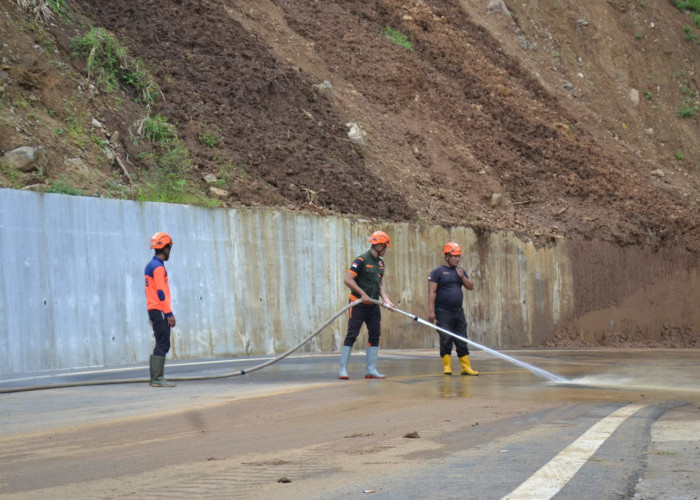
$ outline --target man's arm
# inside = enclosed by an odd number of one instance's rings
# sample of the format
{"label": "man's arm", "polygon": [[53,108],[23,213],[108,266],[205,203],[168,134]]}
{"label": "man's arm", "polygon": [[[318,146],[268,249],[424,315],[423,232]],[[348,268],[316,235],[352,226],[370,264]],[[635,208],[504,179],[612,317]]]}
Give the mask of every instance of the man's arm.
{"label": "man's arm", "polygon": [[164,267],[160,266],[154,270],[153,275],[154,283],[157,293],[157,295],[163,306],[163,310],[169,327],[174,327],[176,323],[176,320],[172,311],[169,285],[166,280],[166,272]]}
{"label": "man's arm", "polygon": [[435,313],[434,309],[437,289],[438,288],[438,284],[434,282],[430,281],[429,283],[428,300],[428,322],[435,322]]}
{"label": "man's arm", "polygon": [[456,269],[456,270],[462,281],[462,285],[468,290],[472,291],[474,286],[472,280],[468,278],[468,276],[465,270],[460,266],[459,265]]}
{"label": "man's arm", "polygon": [[344,280],[344,284],[353,292],[353,294],[363,300],[364,304],[370,302],[370,298],[365,291],[360,288],[357,284],[355,280],[356,275],[352,271],[348,271],[345,276]]}

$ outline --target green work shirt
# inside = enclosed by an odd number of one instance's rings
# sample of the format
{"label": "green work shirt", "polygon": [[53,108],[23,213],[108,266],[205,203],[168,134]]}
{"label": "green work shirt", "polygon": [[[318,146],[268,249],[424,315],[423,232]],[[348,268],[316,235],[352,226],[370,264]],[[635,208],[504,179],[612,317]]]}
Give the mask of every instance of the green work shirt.
{"label": "green work shirt", "polygon": [[[384,263],[381,257],[374,257],[369,250],[355,259],[350,267],[349,271],[354,274],[357,285],[372,299],[378,300],[381,281],[384,275]],[[350,299],[355,300],[360,299],[351,292]]]}

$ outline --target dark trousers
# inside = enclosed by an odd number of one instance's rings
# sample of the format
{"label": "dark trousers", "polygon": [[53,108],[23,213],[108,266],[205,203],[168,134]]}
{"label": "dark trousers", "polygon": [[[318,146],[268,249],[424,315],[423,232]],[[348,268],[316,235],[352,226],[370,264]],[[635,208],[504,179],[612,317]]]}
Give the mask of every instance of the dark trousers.
{"label": "dark trousers", "polygon": [[158,356],[166,356],[170,349],[171,345],[170,341],[171,329],[163,312],[159,310],[148,310],[148,313],[151,325],[153,329],[155,340],[155,346],[153,351],[153,355]]}
{"label": "dark trousers", "polygon": [[367,324],[368,334],[368,345],[374,347],[378,346],[380,335],[381,312],[379,306],[375,304],[367,304],[361,303],[350,308],[350,314],[347,332],[344,343],[345,346],[352,347],[359,333],[363,323]]}
{"label": "dark trousers", "polygon": [[[451,311],[435,307],[436,325],[442,328],[462,337],[467,338],[467,324],[463,310]],[[453,344],[454,345],[458,356],[461,357],[469,354],[468,344],[465,342],[449,335],[439,332],[440,338],[440,357],[451,354]]]}

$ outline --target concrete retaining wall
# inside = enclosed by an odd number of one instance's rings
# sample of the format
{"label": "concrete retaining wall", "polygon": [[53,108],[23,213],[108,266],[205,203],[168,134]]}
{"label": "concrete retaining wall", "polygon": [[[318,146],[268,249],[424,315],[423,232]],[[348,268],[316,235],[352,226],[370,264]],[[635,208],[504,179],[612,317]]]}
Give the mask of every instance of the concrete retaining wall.
{"label": "concrete retaining wall", "polygon": [[[180,205],[88,198],[0,189],[0,373],[32,372],[37,370],[145,362],[154,346],[145,310],[143,269],[153,254],[148,245],[152,233],[165,230],[175,239],[171,259],[167,264],[178,324],[173,333],[173,358],[194,358],[279,353],[295,345],[347,303],[347,290],[341,282],[353,258],[368,249],[367,237],[377,228],[390,233],[393,242],[386,256],[387,272],[385,287],[398,308],[426,317],[428,271],[442,263],[441,248],[450,239],[463,246],[462,263],[475,282],[475,291],[465,293],[470,339],[497,348],[540,344],[573,309],[572,274],[564,243],[540,250],[508,234],[494,234],[480,239],[471,229],[408,224],[375,224],[336,217],[325,217],[266,209],[207,209]],[[437,346],[435,332],[399,314],[384,311],[382,347],[421,348]],[[304,349],[312,351],[338,350],[344,337],[347,315],[341,316]],[[358,348],[367,340],[364,332],[358,340]]]}

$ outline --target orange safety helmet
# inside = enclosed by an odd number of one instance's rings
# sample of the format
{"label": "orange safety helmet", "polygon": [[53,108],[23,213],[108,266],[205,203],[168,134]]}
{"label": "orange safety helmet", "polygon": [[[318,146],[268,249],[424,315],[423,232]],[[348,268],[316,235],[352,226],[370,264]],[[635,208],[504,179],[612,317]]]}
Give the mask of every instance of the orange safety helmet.
{"label": "orange safety helmet", "polygon": [[169,234],[162,232],[156,232],[152,237],[150,241],[150,248],[159,250],[169,245],[173,245],[173,241]]}
{"label": "orange safety helmet", "polygon": [[369,241],[372,245],[381,244],[385,244],[388,248],[390,245],[390,238],[388,234],[382,231],[376,231],[369,237]]}
{"label": "orange safety helmet", "polygon": [[446,243],[443,250],[443,254],[449,254],[454,256],[458,256],[462,254],[461,248],[458,243],[453,242],[449,242],[447,243]]}

